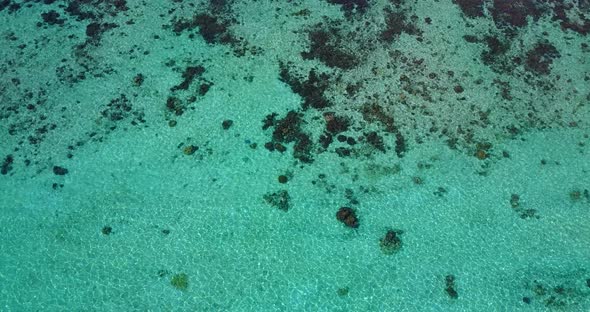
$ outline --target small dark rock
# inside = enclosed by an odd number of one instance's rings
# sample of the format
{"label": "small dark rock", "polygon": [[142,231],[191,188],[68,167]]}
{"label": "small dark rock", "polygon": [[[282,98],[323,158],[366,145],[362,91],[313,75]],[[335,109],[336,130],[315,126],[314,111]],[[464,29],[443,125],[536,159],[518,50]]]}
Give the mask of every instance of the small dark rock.
{"label": "small dark rock", "polygon": [[278,178],[278,182],[282,184],[284,184],[288,182],[288,177],[284,175],[280,175]]}
{"label": "small dark rock", "polygon": [[53,169],[53,173],[56,175],[64,175],[68,173],[68,170],[65,168],[58,166],[54,166]]}
{"label": "small dark rock", "polygon": [[233,125],[233,121],[231,120],[225,120],[222,122],[222,126],[224,130],[227,130]]}
{"label": "small dark rock", "polygon": [[529,297],[523,297],[522,300],[524,303],[529,304],[531,303],[531,298]]}
{"label": "small dark rock", "polygon": [[264,145],[264,146],[267,150],[271,151],[271,152],[275,150],[275,144],[272,142],[266,142]]}
{"label": "small dark rock", "polygon": [[110,226],[105,226],[101,229],[101,233],[105,235],[110,235],[112,232],[112,227]]}

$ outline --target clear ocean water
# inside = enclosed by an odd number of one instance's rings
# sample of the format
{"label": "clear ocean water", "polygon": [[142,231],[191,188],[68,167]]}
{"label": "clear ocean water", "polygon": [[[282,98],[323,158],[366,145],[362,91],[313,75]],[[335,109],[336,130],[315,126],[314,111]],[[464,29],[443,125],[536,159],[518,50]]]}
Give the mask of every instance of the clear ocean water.
{"label": "clear ocean water", "polygon": [[0,311],[590,311],[590,2],[569,0],[265,0],[155,1],[117,0],[2,0],[0,10]]}

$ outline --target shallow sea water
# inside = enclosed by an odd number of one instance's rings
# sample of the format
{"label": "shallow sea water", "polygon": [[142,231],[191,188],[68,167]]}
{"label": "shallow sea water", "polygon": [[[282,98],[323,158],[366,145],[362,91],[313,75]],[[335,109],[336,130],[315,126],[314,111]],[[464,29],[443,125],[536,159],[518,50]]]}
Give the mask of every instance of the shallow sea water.
{"label": "shallow sea water", "polygon": [[590,6],[587,1],[383,0],[244,1],[0,0],[0,305],[1,311],[590,311]]}

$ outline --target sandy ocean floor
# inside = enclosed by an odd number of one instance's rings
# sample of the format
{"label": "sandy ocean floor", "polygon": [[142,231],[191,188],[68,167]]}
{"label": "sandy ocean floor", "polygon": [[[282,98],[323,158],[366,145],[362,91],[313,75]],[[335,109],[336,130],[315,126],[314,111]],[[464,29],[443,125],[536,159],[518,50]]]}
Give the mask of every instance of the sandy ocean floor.
{"label": "sandy ocean floor", "polygon": [[0,11],[0,311],[590,311],[590,5],[588,1],[496,0],[268,0],[152,1],[118,0],[1,0]]}

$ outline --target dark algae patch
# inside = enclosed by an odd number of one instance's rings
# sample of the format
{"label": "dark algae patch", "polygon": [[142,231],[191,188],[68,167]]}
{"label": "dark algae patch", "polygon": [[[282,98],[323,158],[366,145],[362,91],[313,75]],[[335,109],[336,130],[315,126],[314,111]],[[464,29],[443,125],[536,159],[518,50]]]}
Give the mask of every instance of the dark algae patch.
{"label": "dark algae patch", "polygon": [[560,57],[560,54],[557,50],[552,44],[548,43],[537,43],[533,49],[527,52],[526,57],[525,64],[525,68],[529,71],[533,72],[540,75],[548,75],[550,72],[550,67],[554,59]]}
{"label": "dark algae patch", "polygon": [[400,230],[387,230],[383,237],[380,239],[379,244],[382,252],[386,255],[391,255],[397,252],[401,249],[402,245],[401,235],[404,232]]}
{"label": "dark algae patch", "polygon": [[450,299],[457,299],[459,296],[456,287],[456,279],[454,275],[449,274],[445,276],[445,291]]}
{"label": "dark algae patch", "polygon": [[13,165],[14,159],[12,155],[7,155],[4,159],[0,168],[0,173],[3,175],[5,175],[9,173],[13,168],[12,163]]}
{"label": "dark algae patch", "polygon": [[266,194],[262,197],[266,202],[266,203],[283,211],[286,212],[291,208],[290,203],[290,197],[287,190],[279,190],[281,191]]}
{"label": "dark algae patch", "polygon": [[334,29],[327,29],[319,28],[309,32],[310,50],[307,52],[301,52],[303,59],[317,59],[329,67],[334,67],[342,69],[350,69],[358,65],[358,61],[352,52],[343,50],[339,47],[343,45],[341,41],[345,39],[338,36],[338,32]]}
{"label": "dark algae patch", "polygon": [[522,299],[524,303],[541,307],[551,310],[570,310],[572,311],[579,310],[580,304],[588,298],[587,291],[590,280],[581,278],[577,272],[573,272],[568,274],[558,274],[553,276],[550,274],[543,274],[546,276],[539,276],[526,283],[525,291],[525,295]]}
{"label": "dark algae patch", "polygon": [[290,70],[287,64],[281,62],[280,67],[280,79],[288,85],[290,86],[293,92],[301,96],[303,100],[302,107],[305,110],[309,108],[322,109],[331,106],[332,104],[324,94],[328,88],[330,76],[325,73],[319,73],[314,69],[310,70],[306,78],[300,78],[291,73],[295,70]]}
{"label": "dark algae patch", "polygon": [[179,273],[174,275],[173,275],[170,281],[170,284],[175,288],[182,291],[187,291],[189,286],[189,278],[187,274],[185,273]]}

